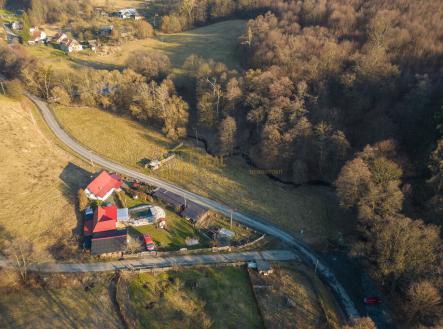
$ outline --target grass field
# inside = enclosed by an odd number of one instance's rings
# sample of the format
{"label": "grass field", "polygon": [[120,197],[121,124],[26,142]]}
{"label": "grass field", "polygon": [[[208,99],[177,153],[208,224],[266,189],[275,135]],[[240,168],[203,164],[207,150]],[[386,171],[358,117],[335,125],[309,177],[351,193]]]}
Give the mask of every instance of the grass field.
{"label": "grass field", "polygon": [[32,288],[22,289],[18,292],[2,293],[0,297],[0,318],[1,328],[6,329],[45,329],[80,328],[84,329],[95,328],[117,329],[124,328],[120,321],[116,311],[115,312],[107,282],[99,282],[86,292],[83,286],[65,287],[56,289],[54,288]]}
{"label": "grass field", "polygon": [[169,56],[174,68],[174,73],[180,73],[184,61],[192,54],[196,54],[206,58],[211,58],[217,61],[222,61],[230,68],[239,68],[240,64],[236,51],[238,39],[243,32],[246,22],[243,20],[229,20],[184,32],[175,34],[160,34],[156,37],[143,40],[137,40],[131,41],[120,46],[121,50],[115,54],[103,56],[90,56],[79,53],[73,59],[80,59],[84,64],[91,63],[91,66],[98,66],[96,64],[123,65],[130,53],[136,50],[158,51]]}
{"label": "grass field", "polygon": [[[177,184],[193,192],[212,198],[239,210],[243,210],[262,217],[291,231],[296,234],[303,230],[303,238],[310,242],[324,241],[325,238],[336,238],[338,232],[345,234],[352,228],[352,223],[338,206],[333,192],[326,187],[306,186],[296,188],[273,181],[266,176],[251,174],[249,166],[240,158],[229,159],[222,164],[213,157],[198,149],[189,147],[181,150],[179,156],[159,170],[150,173]],[[116,161],[148,173],[149,172],[136,164],[143,158],[157,158],[175,145],[160,133],[127,119],[93,108],[60,108],[54,109],[58,119],[68,132],[83,144],[99,153]]]}
{"label": "grass field", "polygon": [[[266,277],[261,276],[254,271],[250,272],[252,283],[256,293],[259,307],[263,316],[266,328],[284,328],[288,329],[295,328],[313,329],[318,328],[341,328],[342,317],[339,306],[331,294],[313,272],[301,264],[285,265],[274,269],[274,273]],[[261,288],[265,286],[269,288]]]}
{"label": "grass field", "polygon": [[137,8],[142,6],[145,4],[151,2],[148,0],[92,0],[91,3],[94,6],[102,7],[108,5],[112,8],[128,8],[133,7]]}
{"label": "grass field", "polygon": [[41,131],[37,122],[39,118],[34,111],[29,103],[10,100],[4,97],[0,97],[0,146],[1,150],[0,165],[0,178],[2,182],[0,189],[1,202],[0,213],[0,241],[17,237],[32,241],[36,252],[40,257],[46,260],[55,255],[60,257],[62,252],[75,251],[76,244],[72,234],[78,225],[74,205],[74,197],[76,188],[87,179],[86,172],[76,166],[77,161],[54,145],[46,135]]}
{"label": "grass field", "polygon": [[221,328],[231,328],[258,329],[263,327],[252,293],[247,273],[242,268],[226,267],[227,268],[201,269],[194,269],[168,272],[155,275],[144,273],[128,277],[122,288],[127,288],[126,299],[128,308],[136,322],[138,328]]}

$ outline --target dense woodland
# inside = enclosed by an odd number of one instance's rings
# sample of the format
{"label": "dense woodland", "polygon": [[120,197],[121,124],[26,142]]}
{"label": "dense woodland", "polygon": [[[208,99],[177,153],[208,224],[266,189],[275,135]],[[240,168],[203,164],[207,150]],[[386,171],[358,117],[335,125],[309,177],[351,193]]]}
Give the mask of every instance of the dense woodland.
{"label": "dense woodland", "polygon": [[[256,16],[262,9],[267,11],[250,20],[239,43],[239,51],[244,67],[241,71],[229,70],[225,64],[194,56],[189,57],[184,65],[189,82],[183,90],[176,92],[168,58],[156,53],[135,52],[127,62],[128,70],[111,72],[86,69],[81,72],[62,74],[36,62],[21,46],[0,47],[0,70],[10,77],[22,80],[34,92],[50,101],[65,104],[77,103],[129,115],[140,121],[159,127],[171,138],[178,139],[193,133],[191,128],[198,127],[200,136],[206,139],[211,152],[227,156],[242,154],[262,169],[282,169],[281,180],[296,184],[320,181],[335,186],[341,205],[355,212],[359,230],[350,241],[352,255],[359,258],[392,301],[402,327],[429,328],[442,326],[442,256],[441,229],[443,214],[443,10],[440,0],[420,2],[411,0],[250,1],[185,0],[173,1],[162,21],[163,32],[175,32],[222,18],[243,15]],[[31,20],[51,20],[46,11],[37,12],[33,3],[59,5],[61,1],[35,0],[27,4]],[[17,93],[20,84],[15,81],[6,86],[12,93]],[[80,1],[72,11],[90,5]]]}

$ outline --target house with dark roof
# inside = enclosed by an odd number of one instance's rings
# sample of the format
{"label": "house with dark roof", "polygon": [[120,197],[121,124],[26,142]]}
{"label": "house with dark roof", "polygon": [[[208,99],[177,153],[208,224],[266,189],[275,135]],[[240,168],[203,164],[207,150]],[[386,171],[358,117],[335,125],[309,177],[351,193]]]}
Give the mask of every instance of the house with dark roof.
{"label": "house with dark roof", "polygon": [[209,209],[203,206],[191,201],[189,201],[184,209],[181,213],[181,216],[192,222],[194,224],[196,224],[201,221],[205,219],[209,214]]}
{"label": "house with dark roof", "polygon": [[186,200],[184,197],[174,193],[161,188],[157,188],[152,195],[158,199],[169,205],[176,207],[180,210],[180,215],[195,224],[204,219],[208,216],[209,212],[208,208],[189,200]]}
{"label": "house with dark roof", "polygon": [[185,207],[185,203],[187,203],[187,202],[184,197],[171,192],[166,190],[162,188],[157,188],[152,194],[154,197],[158,199],[171,206],[176,207],[181,209]]}
{"label": "house with dark roof", "polygon": [[123,252],[126,248],[127,244],[127,230],[125,229],[123,230],[118,230],[110,231],[99,233],[94,235],[91,242],[91,254],[95,256],[98,255],[111,254],[119,252]]}
{"label": "house with dark roof", "polygon": [[102,171],[90,184],[86,187],[85,192],[88,198],[93,200],[97,200],[104,201],[111,196],[114,191],[119,191],[122,185],[122,180],[118,175],[114,174],[110,174],[106,171]]}

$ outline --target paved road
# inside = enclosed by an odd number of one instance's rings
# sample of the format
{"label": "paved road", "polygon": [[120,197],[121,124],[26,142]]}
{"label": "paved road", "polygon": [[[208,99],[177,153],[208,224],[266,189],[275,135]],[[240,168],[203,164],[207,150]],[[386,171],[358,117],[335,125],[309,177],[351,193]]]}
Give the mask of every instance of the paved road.
{"label": "paved road", "polygon": [[[161,257],[155,256],[146,256],[142,258],[127,259],[119,261],[113,261],[90,263],[41,263],[32,265],[30,269],[34,271],[55,273],[60,272],[99,272],[119,270],[137,270],[161,268],[176,266],[187,266],[236,263],[245,263],[251,261],[261,260],[272,261],[287,261],[299,259],[293,251],[288,250],[270,250],[266,251],[257,251],[233,253],[219,254],[191,255],[185,255]],[[4,259],[0,261],[0,265],[4,267],[12,267],[9,262]]]}
{"label": "paved road", "polygon": [[[126,167],[100,156],[81,145],[71,137],[63,131],[46,103],[32,95],[26,94],[37,106],[40,110],[47,124],[54,133],[61,141],[75,152],[86,159],[95,163],[105,168],[119,173],[125,176],[130,177],[154,186],[160,187],[183,196],[187,199],[195,202],[230,217],[231,212],[231,208],[209,199],[203,197],[160,179],[143,174],[135,170]],[[350,318],[358,317],[359,313],[355,307],[353,302],[343,287],[329,268],[317,258],[314,252],[301,242],[286,232],[258,218],[243,214],[239,212],[233,212],[233,219],[247,226],[277,238],[283,241],[294,248],[302,258],[316,268],[317,273],[321,276],[334,292],[341,303],[347,316]]]}

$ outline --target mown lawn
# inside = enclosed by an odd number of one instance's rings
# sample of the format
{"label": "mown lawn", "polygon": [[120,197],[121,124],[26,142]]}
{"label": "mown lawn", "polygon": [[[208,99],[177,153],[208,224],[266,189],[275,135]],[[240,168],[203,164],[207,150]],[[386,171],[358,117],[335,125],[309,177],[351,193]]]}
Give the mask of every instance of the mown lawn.
{"label": "mown lawn", "polygon": [[352,229],[352,223],[338,206],[334,193],[326,187],[312,186],[294,187],[278,183],[263,175],[255,175],[251,173],[250,168],[241,158],[228,159],[222,163],[202,150],[192,147],[182,148],[179,156],[157,171],[150,172],[137,164],[143,158],[157,158],[173,147],[175,143],[169,140],[160,133],[127,119],[93,108],[59,108],[55,109],[56,116],[64,128],[81,143],[102,155],[146,173],[163,178],[201,195],[217,200],[234,208],[256,215],[287,229],[311,242],[323,241],[327,238],[337,238],[338,232],[345,233]]}
{"label": "mown lawn", "polygon": [[222,328],[236,328],[253,329],[263,328],[262,321],[259,315],[257,307],[253,297],[248,275],[244,269],[232,267],[224,268],[196,269],[166,272],[156,275],[144,273],[127,278],[129,307],[137,322],[137,327],[142,328]]}

